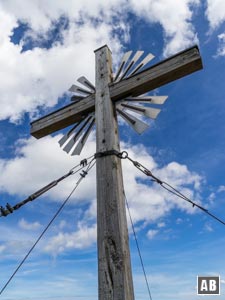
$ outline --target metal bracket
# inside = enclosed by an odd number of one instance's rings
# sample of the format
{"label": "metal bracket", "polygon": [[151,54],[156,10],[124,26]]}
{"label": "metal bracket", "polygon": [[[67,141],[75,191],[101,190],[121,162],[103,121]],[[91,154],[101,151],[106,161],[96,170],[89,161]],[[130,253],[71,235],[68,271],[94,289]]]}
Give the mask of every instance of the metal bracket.
{"label": "metal bracket", "polygon": [[116,150],[107,150],[109,151],[99,152],[95,154],[95,159],[98,158],[104,157],[106,156],[115,155],[119,157],[120,156],[120,152]]}

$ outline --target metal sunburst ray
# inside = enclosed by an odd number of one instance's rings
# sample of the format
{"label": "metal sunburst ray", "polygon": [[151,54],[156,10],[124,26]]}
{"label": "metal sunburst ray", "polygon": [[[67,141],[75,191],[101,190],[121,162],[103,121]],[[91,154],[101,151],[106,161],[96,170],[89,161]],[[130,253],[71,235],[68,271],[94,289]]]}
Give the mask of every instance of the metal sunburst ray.
{"label": "metal sunburst ray", "polygon": [[168,97],[169,96],[148,96],[142,95],[144,96],[134,97],[128,97],[124,99],[125,101],[132,102],[137,102],[149,104],[156,104],[160,105],[164,104]]}
{"label": "metal sunburst ray", "polygon": [[121,106],[126,109],[142,115],[149,118],[154,119],[156,119],[161,110],[156,108],[151,108],[143,106],[130,105],[129,102],[125,102],[121,103]]}
{"label": "metal sunburst ray", "polygon": [[154,58],[154,54],[153,56],[150,52],[136,67],[129,75],[130,76],[135,74],[139,71]]}
{"label": "metal sunburst ray", "polygon": [[130,57],[132,53],[132,51],[129,51],[125,53],[123,57],[120,65],[114,79],[114,82],[116,82],[120,75],[123,69]]}
{"label": "metal sunburst ray", "polygon": [[126,112],[122,109],[119,108],[121,107],[117,107],[117,109],[116,109],[119,115],[139,134],[142,134],[145,130],[149,128],[149,125],[132,115],[127,112]]}
{"label": "metal sunburst ray", "polygon": [[82,84],[92,92],[92,93],[95,92],[95,87],[85,76],[81,76],[81,77],[77,79],[78,82]]}
{"label": "metal sunburst ray", "polygon": [[93,127],[94,127],[95,119],[93,116],[92,119],[88,122],[90,123],[88,127],[81,138],[80,139],[71,155],[73,156],[74,155],[80,155],[81,152],[90,134]]}
{"label": "metal sunburst ray", "polygon": [[143,59],[138,63],[139,59],[140,59],[144,52],[145,51],[138,51],[134,54],[133,58],[130,59],[132,52],[133,51],[128,51],[130,52],[125,53],[122,59],[122,61],[116,74],[114,80],[114,82],[117,82],[129,77],[135,74],[139,71],[146,65],[154,58],[154,57],[155,56],[150,53]]}
{"label": "metal sunburst ray", "polygon": [[128,64],[125,70],[121,76],[120,79],[121,80],[123,79],[135,64],[143,54],[145,52],[143,51],[137,51],[131,60]]}
{"label": "metal sunburst ray", "polygon": [[[142,103],[146,104],[161,105],[167,100],[167,96],[150,96],[145,94],[137,97],[132,97],[132,95],[121,100],[116,103],[116,108],[117,112],[134,130],[140,134],[146,130],[150,126],[128,112],[131,111],[141,115],[148,118],[156,119],[161,110],[159,108],[151,107],[140,105]],[[125,53],[122,59],[122,61],[116,74],[113,82],[118,82],[135,74],[142,71],[142,70],[154,57],[154,55],[150,53],[142,59],[141,58],[144,52],[142,51],[138,51],[132,56],[132,51],[128,51],[130,52]],[[136,103],[138,105],[132,105]]]}
{"label": "metal sunburst ray", "polygon": [[[79,155],[82,150],[91,131],[93,127],[95,122],[93,113],[83,116],[82,120],[75,124],[59,141],[60,147],[62,147],[65,152],[70,153],[74,147],[74,149],[71,155]],[[77,102],[81,101],[87,97],[95,92],[95,87],[85,76],[81,76],[77,81],[83,86],[79,86],[74,84],[70,87],[69,91],[75,93],[71,98],[71,101]]]}
{"label": "metal sunburst ray", "polygon": [[81,121],[77,123],[63,136],[58,142],[60,146],[61,147],[67,142],[72,135],[75,130],[83,121],[82,119]]}
{"label": "metal sunburst ray", "polygon": [[77,132],[76,132],[70,140],[65,146],[63,149],[65,152],[69,153],[72,149],[75,144],[83,133],[83,132],[85,129],[85,128],[89,122],[92,118],[93,117],[89,115],[89,116],[85,118]]}
{"label": "metal sunburst ray", "polygon": [[72,92],[87,96],[92,94],[92,92],[88,90],[74,84],[70,87],[69,91]]}

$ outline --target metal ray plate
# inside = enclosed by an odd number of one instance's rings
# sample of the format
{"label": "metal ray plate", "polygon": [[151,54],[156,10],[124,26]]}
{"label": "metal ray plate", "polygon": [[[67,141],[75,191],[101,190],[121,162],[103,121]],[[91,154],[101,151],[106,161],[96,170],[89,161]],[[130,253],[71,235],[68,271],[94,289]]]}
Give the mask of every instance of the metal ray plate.
{"label": "metal ray plate", "polygon": [[89,90],[83,89],[84,88],[78,86],[74,84],[70,87],[69,91],[72,92],[86,95],[87,96],[92,94],[92,92],[88,91]]}
{"label": "metal ray plate", "polygon": [[58,142],[59,144],[61,148],[71,136],[74,131],[83,121],[82,119],[81,121],[75,124],[72,128],[73,129],[70,129]]}
{"label": "metal ray plate", "polygon": [[125,112],[119,108],[116,109],[119,115],[139,134],[142,134],[145,130],[149,128],[149,125],[144,122],[140,120],[134,116],[126,112]]}
{"label": "metal ray plate", "polygon": [[130,105],[126,103],[121,103],[121,106],[125,108],[126,109],[133,111],[144,116],[148,117],[152,119],[156,119],[161,110],[160,109],[144,107],[145,106],[138,106]]}
{"label": "metal ray plate", "polygon": [[69,153],[75,144],[77,140],[78,140],[87,124],[88,124],[89,120],[93,117],[90,116],[84,120],[83,123],[79,129],[72,138],[63,149],[65,152]]}
{"label": "metal ray plate", "polygon": [[115,76],[114,81],[116,82],[119,77],[120,74],[126,64],[130,57],[132,53],[132,51],[128,51],[130,52],[126,52],[123,57],[121,63]]}
{"label": "metal ray plate", "polygon": [[120,78],[121,81],[125,76],[126,76],[129,71],[133,66],[137,62],[144,52],[145,51],[137,51],[132,59],[128,65],[124,72]]}
{"label": "metal ray plate", "polygon": [[72,157],[74,155],[80,155],[81,152],[88,138],[88,137],[90,134],[95,122],[95,118],[93,117],[91,117],[93,118],[89,120],[90,124],[87,129],[83,136],[82,137],[79,141],[79,142],[76,146],[72,154],[71,153]]}
{"label": "metal ray plate", "polygon": [[95,92],[95,86],[84,76],[83,76],[79,78],[78,77],[77,81],[84,85],[86,87],[90,89],[92,91],[90,92]]}
{"label": "metal ray plate", "polygon": [[138,97],[130,97],[125,99],[126,101],[133,102],[149,103],[154,104],[165,104],[163,103],[167,100],[168,96],[140,96]]}
{"label": "metal ray plate", "polygon": [[140,70],[154,58],[154,54],[153,56],[150,52],[140,63],[129,75],[129,76],[133,75],[139,71]]}

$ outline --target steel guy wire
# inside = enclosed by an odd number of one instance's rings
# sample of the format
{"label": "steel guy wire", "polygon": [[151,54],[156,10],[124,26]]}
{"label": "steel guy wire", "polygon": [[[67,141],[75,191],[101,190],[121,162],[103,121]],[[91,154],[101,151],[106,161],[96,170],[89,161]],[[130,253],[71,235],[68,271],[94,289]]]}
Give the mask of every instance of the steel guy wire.
{"label": "steel guy wire", "polygon": [[140,163],[130,158],[127,152],[125,151],[120,152],[116,151],[114,152],[117,152],[113,154],[117,155],[120,159],[127,159],[131,162],[132,162],[134,166],[147,176],[152,178],[152,182],[153,181],[161,185],[162,188],[182,199],[190,203],[194,208],[195,206],[197,207],[204,212],[222,224],[225,225],[225,222],[213,214],[211,213],[205,208],[201,206],[195,202],[190,199],[175,188],[166,182],[156,177],[153,173]]}
{"label": "steel guy wire", "polygon": [[[53,217],[47,225],[33,245],[20,263],[15,270],[11,276],[3,287],[0,291],[0,296],[6,288],[19,270],[27,259],[38,243],[49,228],[56,218],[60,213],[75,191],[76,190],[80,183],[85,177],[95,164],[95,159],[93,158],[89,164],[84,172],[80,174],[80,178],[79,179],[76,183],[74,187],[71,192],[56,212]],[[94,164],[93,162],[94,160]]]}
{"label": "steel guy wire", "polygon": [[[53,181],[49,184],[40,189],[28,197],[24,200],[20,202],[13,206],[12,206],[8,203],[6,204],[6,208],[0,206],[0,217],[5,217],[10,214],[13,213],[14,210],[17,210],[27,203],[32,201],[34,200],[54,187],[60,182],[68,177],[77,173],[81,170],[87,165],[89,160],[95,156],[91,156],[87,158],[80,161],[80,163],[72,168],[68,173],[57,179]],[[81,166],[77,171],[76,169],[80,166]]]}
{"label": "steel guy wire", "polygon": [[136,245],[140,260],[143,272],[145,279],[146,284],[149,296],[149,299],[152,300],[152,297],[149,283],[147,277],[142,256],[139,245],[135,229],[134,225],[130,211],[129,204],[124,190],[125,199],[128,212],[129,217],[131,224],[133,233],[135,240]]}
{"label": "steel guy wire", "polygon": [[[185,196],[180,192],[178,191],[173,187],[168,184],[169,183],[163,182],[163,183],[162,187],[171,193],[179,197],[192,204],[194,208],[195,206],[197,207],[216,220],[222,224],[225,225],[225,222],[213,214],[208,211],[208,210],[194,202]],[[169,188],[166,187],[165,185],[169,186]],[[170,187],[172,190],[169,189]]]}

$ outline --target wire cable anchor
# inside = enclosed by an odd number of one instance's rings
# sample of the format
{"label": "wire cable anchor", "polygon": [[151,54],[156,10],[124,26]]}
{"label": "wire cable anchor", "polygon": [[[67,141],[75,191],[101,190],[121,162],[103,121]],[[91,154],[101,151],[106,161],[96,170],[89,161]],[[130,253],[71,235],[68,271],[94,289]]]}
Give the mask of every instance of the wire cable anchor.
{"label": "wire cable anchor", "polygon": [[[34,200],[54,187],[60,182],[67,178],[68,177],[78,172],[84,168],[88,165],[88,161],[92,158],[93,161],[93,156],[90,157],[86,159],[84,159],[77,165],[71,169],[68,173],[57,179],[53,181],[47,185],[37,191],[29,196],[24,200],[12,206],[8,203],[7,203],[5,208],[2,206],[0,206],[0,217],[5,217],[10,214],[11,214],[16,210],[20,208],[27,203],[32,201]],[[86,170],[85,172],[84,170],[80,175],[84,178],[87,174]],[[79,169],[75,171],[78,167]]]}
{"label": "wire cable anchor", "polygon": [[[210,216],[222,224],[225,225],[225,221],[222,220],[213,214],[208,211],[208,210],[190,199],[183,194],[175,188],[169,184],[156,177],[153,173],[140,163],[139,162],[132,159],[131,159],[126,151],[121,152],[114,153],[112,153],[118,156],[119,158],[124,159],[128,159],[136,168],[147,176],[151,177],[153,181],[161,185],[161,187],[178,197],[192,204],[192,207],[197,207]],[[103,155],[104,157],[104,152]]]}

